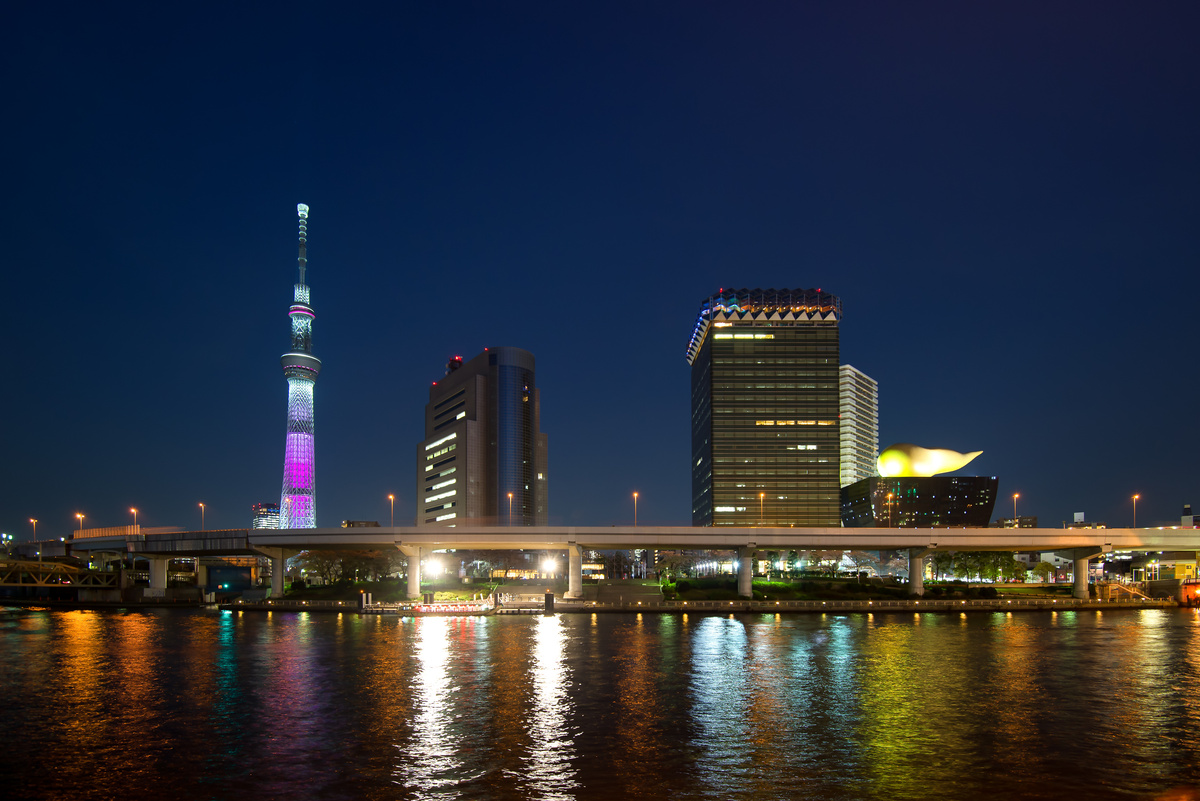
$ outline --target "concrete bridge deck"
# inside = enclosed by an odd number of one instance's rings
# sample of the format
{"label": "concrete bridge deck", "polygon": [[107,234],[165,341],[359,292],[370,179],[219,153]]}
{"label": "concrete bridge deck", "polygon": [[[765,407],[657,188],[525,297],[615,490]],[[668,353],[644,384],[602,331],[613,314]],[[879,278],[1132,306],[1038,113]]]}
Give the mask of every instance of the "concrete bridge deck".
{"label": "concrete bridge deck", "polygon": [[283,564],[287,557],[304,549],[377,550],[397,548],[410,557],[409,594],[418,595],[420,556],[441,549],[476,550],[513,549],[567,551],[569,597],[578,598],[582,587],[582,554],[584,550],[650,549],[655,550],[734,550],[739,556],[739,592],[750,596],[751,560],[757,551],[786,550],[887,550],[908,551],[913,593],[922,594],[920,561],[932,551],[1056,551],[1075,561],[1076,597],[1087,598],[1086,560],[1116,550],[1147,551],[1200,550],[1200,529],[1174,528],[1133,529],[997,528],[805,528],[625,526],[596,527],[514,527],[469,525],[456,527],[368,527],[296,529],[246,529],[183,532],[74,539],[68,541],[73,551],[116,551],[152,558],[152,586],[157,575],[165,581],[165,560],[174,557],[263,554],[279,562],[273,573],[273,594],[282,594]]}

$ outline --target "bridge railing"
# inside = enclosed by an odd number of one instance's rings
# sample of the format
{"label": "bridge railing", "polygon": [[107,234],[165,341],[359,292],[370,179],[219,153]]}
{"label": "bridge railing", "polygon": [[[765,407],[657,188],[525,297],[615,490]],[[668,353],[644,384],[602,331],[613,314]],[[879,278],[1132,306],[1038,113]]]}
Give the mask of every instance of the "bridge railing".
{"label": "bridge railing", "polygon": [[909,611],[922,609],[942,610],[982,608],[1000,611],[1009,608],[1065,609],[1101,605],[1108,607],[1175,606],[1175,600],[1124,598],[1107,600],[1066,598],[1058,599],[996,599],[874,600],[782,601],[749,600],[715,601],[599,602],[592,601],[576,602],[558,602],[565,607],[634,610],[640,609],[655,610],[751,611],[824,610],[868,611],[892,609]]}

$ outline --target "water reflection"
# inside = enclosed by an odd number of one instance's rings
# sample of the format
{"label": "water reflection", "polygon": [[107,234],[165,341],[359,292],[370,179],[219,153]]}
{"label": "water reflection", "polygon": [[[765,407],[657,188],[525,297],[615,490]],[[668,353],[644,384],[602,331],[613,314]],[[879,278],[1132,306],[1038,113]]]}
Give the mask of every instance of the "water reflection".
{"label": "water reflection", "polygon": [[413,701],[413,737],[406,745],[406,752],[396,768],[396,774],[404,786],[418,791],[421,798],[437,799],[458,797],[453,791],[464,766],[451,735],[452,718],[449,713],[447,699],[451,691],[451,680],[448,672],[449,642],[451,618],[425,617],[415,620],[417,673],[410,689]]}
{"label": "water reflection", "polygon": [[612,615],[474,619],[183,613],[32,613],[0,618],[0,672],[6,683],[0,728],[9,735],[0,755],[5,797],[42,799],[255,798],[389,799],[630,798],[747,799],[1104,798],[1154,798],[1200,779],[1200,618],[1182,610],[1054,613],[813,615]]}
{"label": "water reflection", "polygon": [[542,616],[535,625],[534,646],[534,660],[531,666],[530,677],[534,690],[533,706],[528,722],[530,740],[526,772],[530,790],[539,798],[551,801],[562,801],[573,798],[571,791],[578,786],[571,762],[576,755],[569,721],[572,705],[567,691],[569,684],[565,662],[566,630],[561,616]]}
{"label": "water reflection", "polygon": [[701,786],[716,788],[742,785],[755,769],[752,751],[741,746],[752,737],[747,713],[749,686],[746,631],[743,623],[737,618],[705,617],[695,629],[692,645],[691,693],[694,699],[693,716],[699,730],[697,741],[700,750],[696,763],[697,777]]}

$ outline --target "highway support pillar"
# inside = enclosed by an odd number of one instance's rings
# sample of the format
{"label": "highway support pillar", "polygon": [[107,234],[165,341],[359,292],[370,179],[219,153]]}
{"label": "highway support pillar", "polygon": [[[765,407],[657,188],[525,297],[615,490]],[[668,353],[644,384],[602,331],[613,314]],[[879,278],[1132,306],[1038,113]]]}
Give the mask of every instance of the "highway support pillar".
{"label": "highway support pillar", "polygon": [[570,599],[582,599],[582,548],[574,544],[568,544],[567,550],[568,554],[568,591],[563,598]]}
{"label": "highway support pillar", "polygon": [[1078,548],[1055,552],[1061,557],[1072,560],[1073,566],[1073,597],[1083,600],[1089,600],[1088,564],[1090,559],[1105,553],[1105,549],[1098,546]]}
{"label": "highway support pillar", "polygon": [[419,545],[412,545],[398,544],[398,548],[407,556],[407,596],[411,599],[421,596],[420,584],[421,572],[420,564],[422,549]]}
{"label": "highway support pillar", "polygon": [[929,548],[909,548],[908,553],[909,595],[920,597],[924,595],[924,557],[933,551]]}
{"label": "highway support pillar", "polygon": [[166,590],[169,559],[164,557],[148,557],[149,566],[150,588]]}
{"label": "highway support pillar", "polygon": [[738,593],[740,597],[747,599],[753,599],[753,558],[756,552],[756,545],[752,543],[745,547],[736,549],[739,562],[738,569]]}
{"label": "highway support pillar", "polygon": [[282,548],[264,547],[255,547],[254,549],[270,559],[271,565],[271,598],[279,598],[284,595],[287,564],[287,559],[296,552],[288,551]]}

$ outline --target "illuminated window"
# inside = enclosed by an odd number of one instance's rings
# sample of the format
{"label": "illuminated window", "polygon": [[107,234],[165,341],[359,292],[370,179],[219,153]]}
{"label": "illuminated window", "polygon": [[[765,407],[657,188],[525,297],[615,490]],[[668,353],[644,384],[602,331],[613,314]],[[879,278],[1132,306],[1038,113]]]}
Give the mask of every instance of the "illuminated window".
{"label": "illuminated window", "polygon": [[457,437],[457,432],[448,435],[436,441],[425,446],[424,450],[428,451],[441,445]]}

